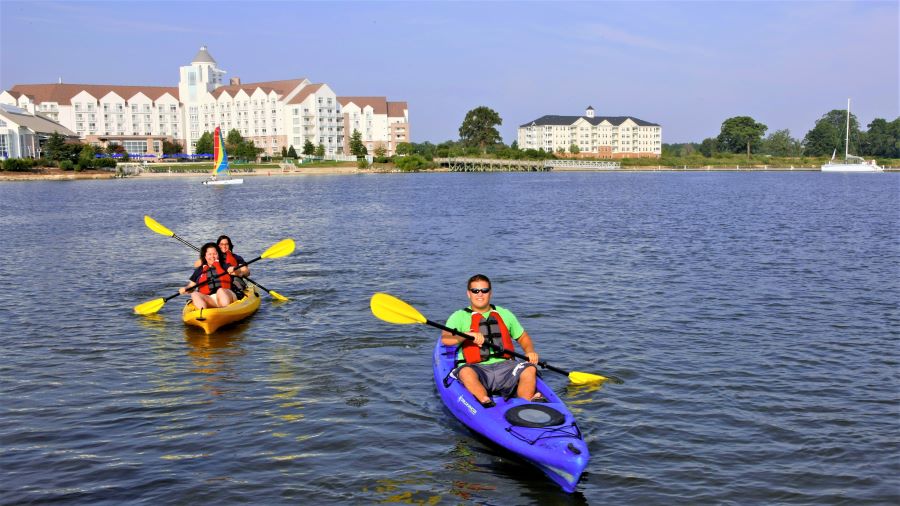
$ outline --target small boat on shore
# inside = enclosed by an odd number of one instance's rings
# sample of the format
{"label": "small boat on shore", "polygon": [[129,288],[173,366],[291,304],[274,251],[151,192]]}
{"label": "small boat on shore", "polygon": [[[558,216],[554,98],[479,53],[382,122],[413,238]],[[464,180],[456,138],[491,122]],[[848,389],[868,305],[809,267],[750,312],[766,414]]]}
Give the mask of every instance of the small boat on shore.
{"label": "small boat on shore", "polygon": [[567,492],[571,493],[575,490],[590,457],[587,446],[572,414],[551,388],[538,377],[537,388],[547,402],[530,402],[517,397],[506,399],[501,396],[492,396],[496,406],[486,408],[457,380],[451,377],[450,373],[456,366],[457,346],[444,346],[439,337],[433,353],[433,373],[438,392],[444,404],[453,415],[469,429],[505,449],[535,465]]}
{"label": "small boat on shore", "polygon": [[261,303],[261,298],[253,285],[248,285],[244,292],[245,297],[227,306],[220,308],[211,308],[199,309],[189,300],[183,309],[182,318],[185,324],[202,328],[206,334],[212,334],[222,326],[242,320],[254,314],[258,309]]}
{"label": "small boat on shore", "polygon": [[845,156],[843,162],[835,162],[836,149],[831,160],[821,166],[821,172],[884,172],[883,168],[875,163],[875,160],[868,162],[860,156],[849,155],[849,139],[850,117],[850,100],[848,97],[845,145]]}

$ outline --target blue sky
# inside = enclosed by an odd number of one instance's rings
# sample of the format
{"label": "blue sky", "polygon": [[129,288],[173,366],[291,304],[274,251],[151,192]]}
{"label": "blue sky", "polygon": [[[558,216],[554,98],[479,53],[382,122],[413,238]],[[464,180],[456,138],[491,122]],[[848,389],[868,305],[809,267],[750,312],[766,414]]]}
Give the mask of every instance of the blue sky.
{"label": "blue sky", "polygon": [[890,120],[900,116],[899,1],[621,2],[242,2],[220,1],[21,2],[0,0],[0,88],[10,89],[14,84],[64,82],[68,83],[176,86],[179,66],[188,64],[201,45],[206,45],[220,67],[248,82],[304,77],[330,85],[338,95],[378,95],[409,103],[412,140],[438,142],[458,138],[458,129],[467,111],[484,104],[504,118],[500,130],[507,144],[515,139],[516,126],[546,114],[579,115],[591,104],[599,115],[629,115],[663,125],[663,142],[687,142],[717,135],[723,119],[746,114],[768,125],[770,131],[787,128],[801,139],[821,116],[853,99],[852,110],[864,126],[878,116]]}

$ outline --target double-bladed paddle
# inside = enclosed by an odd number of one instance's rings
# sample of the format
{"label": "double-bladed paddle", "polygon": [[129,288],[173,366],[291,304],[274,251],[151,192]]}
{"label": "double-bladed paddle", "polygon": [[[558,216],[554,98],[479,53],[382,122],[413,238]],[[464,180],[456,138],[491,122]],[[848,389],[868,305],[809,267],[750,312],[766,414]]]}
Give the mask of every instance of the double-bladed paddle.
{"label": "double-bladed paddle", "polygon": [[[172,237],[184,244],[199,252],[199,248],[179,236],[146,214],[144,218],[145,225],[153,231],[157,233],[168,237]],[[245,279],[267,292],[274,298],[280,301],[288,301],[288,298],[272,290],[270,290],[246,276]]]}
{"label": "double-bladed paddle", "polygon": [[[295,250],[295,242],[291,239],[285,239],[270,247],[259,256],[236,267],[240,267],[253,263],[261,259],[268,258],[278,258],[286,256]],[[145,315],[155,313],[161,309],[167,301],[180,295],[180,291],[168,297],[155,299],[142,303],[134,307],[135,314]],[[194,289],[205,284],[209,283],[211,279],[191,287]]]}
{"label": "double-bladed paddle", "polygon": [[[471,336],[433,321],[429,320],[418,311],[407,303],[386,293],[376,293],[371,297],[370,304],[371,310],[376,317],[387,322],[397,324],[426,324],[469,340],[474,340]],[[550,365],[544,361],[539,361],[537,365],[550,370],[568,376],[572,384],[587,384],[608,381],[619,384],[624,383],[620,378],[613,376],[605,376],[575,371],[570,372]],[[497,351],[508,353],[523,359],[528,360],[527,356],[487,342],[482,346],[488,346]]]}

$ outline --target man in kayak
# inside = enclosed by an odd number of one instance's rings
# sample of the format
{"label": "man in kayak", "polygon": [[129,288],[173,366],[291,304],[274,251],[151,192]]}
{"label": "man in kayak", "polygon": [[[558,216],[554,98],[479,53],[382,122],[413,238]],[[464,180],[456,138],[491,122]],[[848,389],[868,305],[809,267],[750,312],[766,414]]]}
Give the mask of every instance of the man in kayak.
{"label": "man in kayak", "polygon": [[[458,367],[452,373],[485,408],[495,406],[490,394],[496,394],[510,397],[515,393],[518,397],[531,401],[542,401],[541,394],[536,392],[536,368],[539,358],[531,339],[512,312],[502,307],[490,304],[491,296],[491,283],[487,275],[477,274],[468,279],[467,296],[471,303],[469,307],[454,312],[447,320],[446,326],[471,336],[473,340],[464,339],[442,330],[442,341],[445,346],[459,345],[457,356]],[[514,350],[513,341],[517,341],[528,358],[528,362],[517,362],[512,356],[483,345],[488,342],[508,350]]]}

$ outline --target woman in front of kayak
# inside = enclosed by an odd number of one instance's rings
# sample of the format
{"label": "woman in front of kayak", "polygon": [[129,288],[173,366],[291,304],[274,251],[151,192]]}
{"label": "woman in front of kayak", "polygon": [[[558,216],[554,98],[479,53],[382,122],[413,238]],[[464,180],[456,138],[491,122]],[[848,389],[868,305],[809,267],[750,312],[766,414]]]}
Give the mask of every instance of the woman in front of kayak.
{"label": "woman in front of kayak", "polygon": [[191,295],[193,305],[199,309],[227,306],[238,299],[232,289],[232,277],[229,273],[235,271],[233,266],[224,267],[220,262],[220,252],[215,243],[206,243],[201,247],[200,254],[201,265],[195,269],[187,285],[178,290],[181,294],[185,294],[195,286],[200,285]]}

